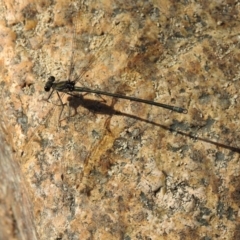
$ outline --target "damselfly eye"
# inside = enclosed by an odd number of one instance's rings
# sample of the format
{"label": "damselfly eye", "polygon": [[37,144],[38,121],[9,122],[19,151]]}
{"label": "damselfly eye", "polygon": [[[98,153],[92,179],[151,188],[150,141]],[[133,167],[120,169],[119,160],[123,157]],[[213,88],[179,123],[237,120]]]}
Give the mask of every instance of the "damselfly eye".
{"label": "damselfly eye", "polygon": [[55,77],[54,76],[50,76],[48,79],[48,82],[52,82],[52,84],[55,80]]}
{"label": "damselfly eye", "polygon": [[51,87],[45,85],[44,90],[47,92],[49,92],[51,88]]}
{"label": "damselfly eye", "polygon": [[48,92],[48,90],[49,92],[52,87],[54,80],[55,82],[55,77],[51,76],[48,78],[47,84],[46,82],[44,89],[44,90]]}

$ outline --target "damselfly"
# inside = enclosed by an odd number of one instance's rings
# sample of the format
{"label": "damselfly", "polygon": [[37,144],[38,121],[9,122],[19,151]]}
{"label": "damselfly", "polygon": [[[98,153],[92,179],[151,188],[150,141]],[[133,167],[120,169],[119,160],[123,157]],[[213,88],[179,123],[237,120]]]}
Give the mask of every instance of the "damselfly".
{"label": "damselfly", "polygon": [[70,95],[74,95],[71,93],[78,92],[93,93],[101,95],[110,96],[115,98],[119,98],[137,102],[139,102],[147,104],[156,106],[174,111],[179,113],[183,113],[185,114],[188,112],[187,109],[180,107],[173,106],[148,100],[138,98],[129,96],[122,95],[120,94],[107,92],[99,90],[91,89],[84,87],[79,87],[75,86],[75,81],[70,81],[72,80],[65,81],[55,82],[55,78],[54,76],[50,76],[44,88],[47,92],[51,90],[52,88],[52,90],[48,98],[49,99],[54,91],[56,91],[59,99],[61,103],[62,107],[61,114],[60,112],[59,119],[60,119],[63,109],[64,105],[58,92],[62,92],[66,93]]}
{"label": "damselfly", "polygon": [[[90,59],[88,66],[81,69],[80,74],[76,74],[76,72],[80,72],[76,68],[75,50],[77,43],[77,32],[78,24],[74,24],[74,32],[72,40],[72,52],[70,60],[70,66],[67,81],[55,82],[55,76],[50,76],[44,88],[46,92],[52,90],[47,100],[49,100],[55,90],[56,91],[62,107],[59,117],[59,121],[60,120],[64,105],[60,96],[59,92],[66,93],[75,97],[74,92],[93,93],[100,95],[111,96],[109,97],[125,99],[132,101],[139,102],[171,110],[175,112],[187,114],[187,109],[180,107],[170,105],[156,102],[149,100],[138,98],[117,93],[113,93],[105,91],[87,88],[88,87],[81,87],[75,86],[78,81],[82,78],[85,71],[89,70],[89,68],[95,59]],[[99,45],[99,48],[103,47],[105,38]],[[114,23],[112,29],[119,24],[120,23]]]}

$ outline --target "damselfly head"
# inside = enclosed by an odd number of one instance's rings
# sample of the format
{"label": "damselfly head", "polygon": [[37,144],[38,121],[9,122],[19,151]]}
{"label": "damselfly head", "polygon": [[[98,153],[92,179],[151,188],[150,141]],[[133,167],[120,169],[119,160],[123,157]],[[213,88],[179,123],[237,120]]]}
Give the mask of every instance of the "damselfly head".
{"label": "damselfly head", "polygon": [[48,92],[48,90],[49,92],[52,87],[54,80],[55,82],[55,77],[54,76],[50,76],[48,79],[47,83],[45,85],[44,90]]}

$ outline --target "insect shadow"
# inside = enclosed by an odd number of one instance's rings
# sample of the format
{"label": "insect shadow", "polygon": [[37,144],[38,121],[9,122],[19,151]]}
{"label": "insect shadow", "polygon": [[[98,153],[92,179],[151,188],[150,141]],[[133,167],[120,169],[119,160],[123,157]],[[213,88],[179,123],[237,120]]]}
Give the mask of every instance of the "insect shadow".
{"label": "insect shadow", "polygon": [[[80,107],[87,109],[91,112],[99,114],[109,115],[111,119],[111,115],[116,115],[125,116],[130,118],[157,126],[161,128],[181,135],[192,139],[204,142],[223,148],[230,150],[234,152],[240,153],[240,148],[232,146],[212,140],[207,138],[199,137],[194,134],[190,125],[184,128],[185,131],[179,130],[174,126],[170,127],[142,118],[138,116],[127,113],[122,112],[114,109],[114,104],[117,103],[113,101],[112,105],[108,105],[103,101],[105,100],[98,101],[100,100],[95,100],[84,98],[83,94],[78,94],[80,95],[72,96],[72,95],[68,97],[69,105],[69,107],[73,108],[75,112],[73,116],[69,116],[72,117],[78,114],[77,109]],[[188,132],[186,131],[190,131],[190,133]]]}

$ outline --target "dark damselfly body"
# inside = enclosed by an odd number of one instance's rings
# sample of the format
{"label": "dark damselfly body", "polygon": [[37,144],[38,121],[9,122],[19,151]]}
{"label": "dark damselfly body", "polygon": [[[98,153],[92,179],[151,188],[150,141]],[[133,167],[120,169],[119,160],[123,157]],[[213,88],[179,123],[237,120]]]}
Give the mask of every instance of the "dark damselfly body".
{"label": "dark damselfly body", "polygon": [[[99,90],[90,89],[85,87],[79,87],[75,86],[76,82],[71,80],[65,81],[55,82],[55,78],[54,76],[50,76],[44,88],[47,92],[51,90],[52,88],[52,91],[49,96],[48,99],[49,99],[54,91],[56,91],[59,99],[62,105],[63,106],[64,106],[60,96],[58,92],[62,92],[66,93],[70,95],[75,95],[71,93],[77,92],[81,92],[98,94],[100,95],[111,96],[111,97],[124,99],[132,101],[139,102],[167,109],[180,113],[184,113],[185,114],[188,112],[187,109],[180,107],[173,106],[148,100],[138,98],[129,96],[122,95],[120,94],[107,92]],[[60,119],[62,112],[62,108],[59,118]]]}

